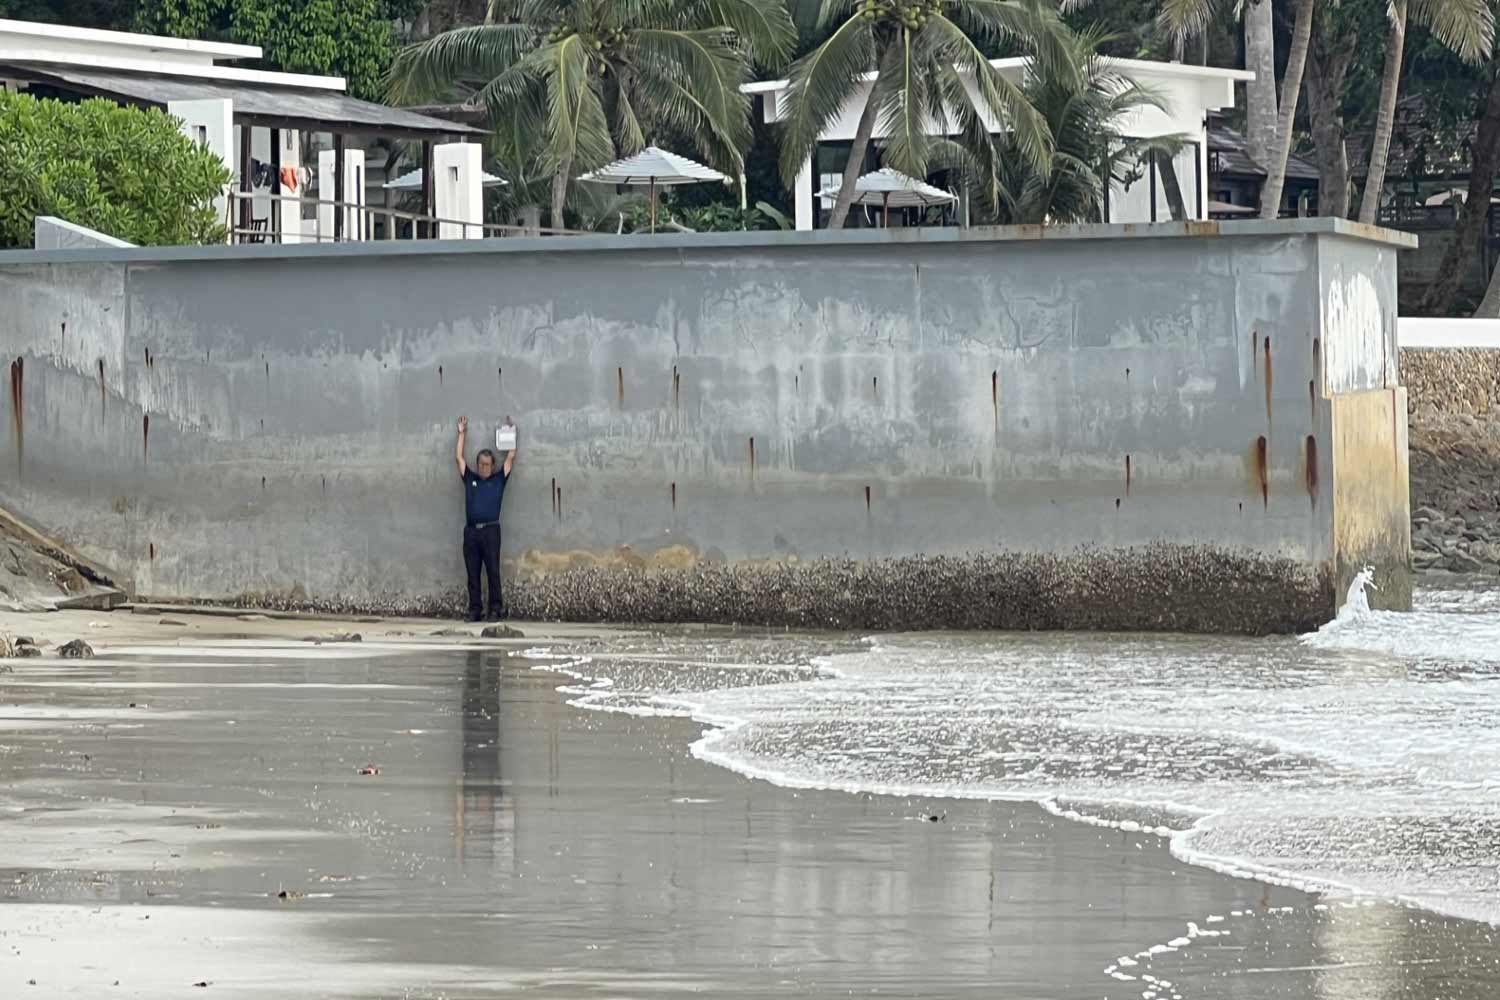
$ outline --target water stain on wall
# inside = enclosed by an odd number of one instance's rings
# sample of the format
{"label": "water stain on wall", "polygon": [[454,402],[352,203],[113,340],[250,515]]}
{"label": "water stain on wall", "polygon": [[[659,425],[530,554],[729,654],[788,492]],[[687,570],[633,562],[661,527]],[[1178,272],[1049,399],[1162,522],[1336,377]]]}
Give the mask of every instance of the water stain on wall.
{"label": "water stain on wall", "polygon": [[1318,499],[1318,466],[1317,445],[1315,436],[1310,434],[1305,437],[1303,450],[1304,480],[1313,508],[1316,508]]}
{"label": "water stain on wall", "polygon": [[24,463],[24,358],[17,356],[10,365],[10,400],[13,435],[17,458],[18,475]]}

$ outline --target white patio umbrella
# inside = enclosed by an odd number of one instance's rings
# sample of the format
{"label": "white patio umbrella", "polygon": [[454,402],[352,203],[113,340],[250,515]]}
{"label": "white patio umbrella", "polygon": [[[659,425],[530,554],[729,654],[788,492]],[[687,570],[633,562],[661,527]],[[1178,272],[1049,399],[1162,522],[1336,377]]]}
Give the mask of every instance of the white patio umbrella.
{"label": "white patio umbrella", "polygon": [[[424,177],[422,168],[417,168],[392,180],[386,182],[381,186],[386,189],[415,190],[422,187]],[[481,176],[481,182],[483,187],[508,186],[509,182],[484,170]]]}
{"label": "white patio umbrella", "polygon": [[649,189],[651,232],[656,232],[656,190],[658,186],[669,186],[716,181],[725,182],[727,177],[718,171],[686,158],[654,146],[650,146],[640,152],[579,177],[580,181],[618,185],[647,185]]}
{"label": "white patio umbrella", "polygon": [[[857,179],[855,203],[882,206],[884,211],[884,224],[889,227],[889,211],[891,207],[919,207],[957,202],[957,195],[943,190],[887,166],[862,176]],[[840,186],[835,185],[819,192],[819,197],[835,199],[839,196]]]}

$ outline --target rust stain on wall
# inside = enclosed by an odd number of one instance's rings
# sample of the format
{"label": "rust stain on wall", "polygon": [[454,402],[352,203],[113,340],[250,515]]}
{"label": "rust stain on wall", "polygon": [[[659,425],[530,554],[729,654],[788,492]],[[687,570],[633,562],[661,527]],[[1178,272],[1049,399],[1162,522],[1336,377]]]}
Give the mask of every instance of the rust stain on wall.
{"label": "rust stain on wall", "polygon": [[101,404],[101,413],[103,412],[107,399],[107,391],[105,379],[105,367],[103,358],[97,359],[97,372]]}
{"label": "rust stain on wall", "polygon": [[672,374],[672,403],[674,412],[678,410],[680,405],[680,373],[678,367],[674,364]]}
{"label": "rust stain on wall", "polygon": [[872,398],[878,402],[879,397],[878,386],[878,376],[872,376]]}
{"label": "rust stain on wall", "polygon": [[1131,456],[1126,453],[1124,462],[1125,468],[1125,495],[1129,496],[1131,491],[1132,479],[1132,469]]}
{"label": "rust stain on wall", "polygon": [[66,349],[66,344],[67,322],[63,320],[60,325],[61,326],[60,343],[60,353],[65,353]]}
{"label": "rust stain on wall", "polygon": [[1303,452],[1304,468],[1304,481],[1313,507],[1316,508],[1318,497],[1318,465],[1316,437],[1310,434],[1305,437]]}
{"label": "rust stain on wall", "polygon": [[755,439],[752,435],[749,439],[748,449],[749,453],[749,472],[752,479],[754,478],[756,466]]}
{"label": "rust stain on wall", "polygon": [[1269,422],[1272,416],[1272,398],[1273,392],[1272,383],[1271,340],[1267,335],[1264,339],[1264,383],[1266,414]]}
{"label": "rust stain on wall", "polygon": [[617,367],[617,403],[622,409],[624,405],[624,392],[623,367]]}
{"label": "rust stain on wall", "polygon": [[438,365],[438,372],[440,385],[442,385],[444,377],[444,370],[442,365]]}
{"label": "rust stain on wall", "polygon": [[864,485],[864,497],[867,514],[870,513],[871,507],[871,487],[868,485]]}
{"label": "rust stain on wall", "polygon": [[497,367],[497,389],[503,389],[503,367]]}
{"label": "rust stain on wall", "polygon": [[672,509],[675,512],[677,504],[677,488],[675,482],[671,482],[669,485],[670,500]]}
{"label": "rust stain on wall", "polygon": [[143,462],[149,458],[149,435],[150,421],[149,414],[143,414],[142,421]]}
{"label": "rust stain on wall", "polygon": [[146,368],[149,370],[154,368],[154,359],[151,351],[148,347],[144,349],[144,360]]}
{"label": "rust stain on wall", "polygon": [[1262,497],[1264,507],[1268,507],[1269,481],[1268,452],[1268,438],[1262,434],[1256,440],[1253,446],[1251,456],[1254,478]]}
{"label": "rust stain on wall", "polygon": [[551,479],[550,493],[552,512],[555,518],[560,516],[559,501],[559,494],[556,477]]}
{"label": "rust stain on wall", "polygon": [[1312,421],[1316,422],[1317,416],[1317,397],[1315,380],[1310,379],[1308,383],[1308,388],[1310,404],[1310,417]]}
{"label": "rust stain on wall", "polygon": [[156,553],[154,543],[148,543],[148,556],[151,561],[154,561]]}

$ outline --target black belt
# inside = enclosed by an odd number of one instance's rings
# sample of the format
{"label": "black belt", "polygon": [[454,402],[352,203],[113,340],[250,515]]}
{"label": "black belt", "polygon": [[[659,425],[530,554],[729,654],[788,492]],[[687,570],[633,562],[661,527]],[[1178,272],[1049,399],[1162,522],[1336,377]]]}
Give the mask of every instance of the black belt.
{"label": "black belt", "polygon": [[479,529],[493,526],[498,527],[500,522],[496,521],[489,521],[491,522],[471,523],[467,526],[469,527]]}

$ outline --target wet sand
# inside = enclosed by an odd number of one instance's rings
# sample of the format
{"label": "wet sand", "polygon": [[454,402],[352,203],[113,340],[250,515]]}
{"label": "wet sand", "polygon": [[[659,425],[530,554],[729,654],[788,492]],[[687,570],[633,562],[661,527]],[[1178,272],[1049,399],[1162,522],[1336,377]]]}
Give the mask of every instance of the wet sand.
{"label": "wet sand", "polygon": [[[481,997],[520,988],[548,996],[655,997],[693,991],[716,997],[869,995],[972,997],[1489,998],[1500,975],[1494,929],[1387,905],[1332,901],[1181,865],[1158,837],[1061,821],[1034,806],[787,790],[743,778],[688,755],[699,724],[570,708],[525,651],[603,632],[522,625],[528,638],[473,647],[420,635],[439,625],[208,620],[167,627],[138,615],[5,616],[0,629],[109,640],[94,661],[12,661],[0,689],[0,996],[138,997],[217,996]],[[362,629],[365,643],[313,646],[288,639]],[[205,636],[224,632],[253,637],[256,645],[200,645]]]}

